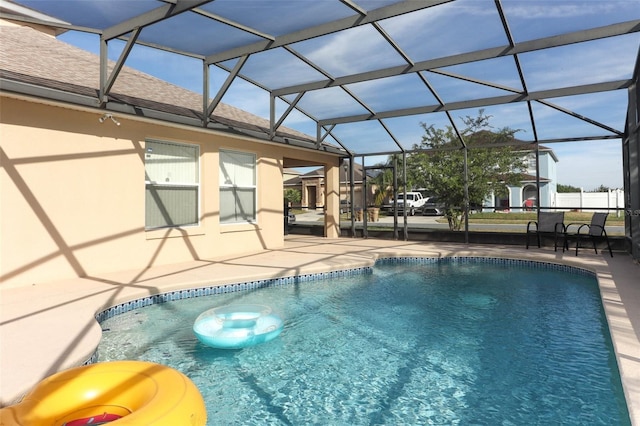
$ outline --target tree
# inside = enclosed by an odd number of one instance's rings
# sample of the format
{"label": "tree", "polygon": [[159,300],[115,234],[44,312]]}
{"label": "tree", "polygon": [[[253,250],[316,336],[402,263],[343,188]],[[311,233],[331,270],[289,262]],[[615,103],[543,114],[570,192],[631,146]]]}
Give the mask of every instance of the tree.
{"label": "tree", "polygon": [[377,206],[382,205],[385,199],[391,199],[394,197],[393,178],[393,172],[392,168],[395,160],[398,168],[402,169],[402,156],[395,154],[389,156],[386,161],[375,164],[373,167],[381,167],[376,174],[367,180],[368,183],[375,186],[373,204]]}
{"label": "tree", "polygon": [[463,121],[466,127],[460,134],[468,148],[464,148],[452,126],[441,129],[421,123],[425,133],[422,137],[422,142],[413,146],[416,151],[407,157],[408,178],[415,184],[427,188],[446,206],[445,214],[451,230],[461,230],[464,201],[464,151],[467,150],[469,203],[481,205],[490,194],[503,195],[507,193],[506,185],[517,185],[521,180],[521,171],[525,169],[524,154],[508,144],[514,142],[516,130],[504,128],[495,132],[490,130],[489,120],[491,116],[484,115],[484,111],[480,110],[477,117],[466,117]]}
{"label": "tree", "polygon": [[557,192],[560,193],[566,193],[581,192],[580,188],[569,185],[558,184],[557,187]]}
{"label": "tree", "polygon": [[301,193],[300,191],[296,189],[289,188],[284,190],[284,199],[291,203],[295,203],[300,202],[301,198]]}

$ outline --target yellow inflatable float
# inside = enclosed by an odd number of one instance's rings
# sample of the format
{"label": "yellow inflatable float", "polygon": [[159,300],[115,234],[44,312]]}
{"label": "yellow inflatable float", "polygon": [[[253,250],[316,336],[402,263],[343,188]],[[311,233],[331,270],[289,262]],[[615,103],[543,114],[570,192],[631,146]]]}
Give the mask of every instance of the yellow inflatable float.
{"label": "yellow inflatable float", "polygon": [[135,425],[198,426],[206,424],[206,408],[200,392],[190,379],[178,371],[163,365],[139,361],[113,361],[74,368],[55,374],[43,380],[17,404],[0,410],[0,423],[4,426],[21,425],[74,426],[108,424],[115,426]]}

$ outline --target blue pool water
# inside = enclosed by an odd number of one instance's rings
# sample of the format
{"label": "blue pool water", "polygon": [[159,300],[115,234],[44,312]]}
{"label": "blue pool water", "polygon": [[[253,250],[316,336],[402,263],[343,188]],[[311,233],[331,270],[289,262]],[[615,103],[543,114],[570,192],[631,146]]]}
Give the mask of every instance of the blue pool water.
{"label": "blue pool water", "polygon": [[[207,404],[209,425],[292,425],[311,424],[334,425],[430,424],[463,425],[624,425],[630,423],[595,277],[585,273],[561,271],[539,266],[445,261],[429,264],[385,262],[375,267],[372,273],[177,301],[148,306],[103,321],[104,336],[99,348],[99,360],[137,359],[163,363],[184,372],[199,387]],[[272,342],[238,350],[213,349],[198,342],[191,329],[196,316],[209,308],[233,303],[269,305],[286,320],[283,332]]]}

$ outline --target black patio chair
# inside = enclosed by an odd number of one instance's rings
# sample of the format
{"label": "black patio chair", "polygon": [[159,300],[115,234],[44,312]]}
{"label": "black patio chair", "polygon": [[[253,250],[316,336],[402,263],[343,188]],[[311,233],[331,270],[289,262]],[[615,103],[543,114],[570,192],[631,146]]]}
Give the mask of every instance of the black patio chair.
{"label": "black patio chair", "polygon": [[[538,221],[531,221],[527,223],[526,240],[526,248],[529,248],[530,235],[535,234],[537,238],[538,249],[541,247],[541,235],[549,235],[553,234],[554,238],[554,251],[557,251],[558,236],[559,238],[565,234],[564,217],[564,212],[539,212],[538,217]],[[535,224],[535,228],[531,226]]]}
{"label": "black patio chair", "polygon": [[[596,240],[605,240],[611,257],[613,257],[613,255],[605,228],[605,224],[609,213],[594,213],[591,220],[590,224],[582,223],[571,223],[566,226],[565,231],[565,236],[563,250],[569,248],[569,241],[572,237],[576,239],[576,251],[575,255],[577,256],[581,241],[587,238],[591,239],[595,253],[598,253],[596,244]],[[577,231],[572,233],[568,228],[578,226]]]}

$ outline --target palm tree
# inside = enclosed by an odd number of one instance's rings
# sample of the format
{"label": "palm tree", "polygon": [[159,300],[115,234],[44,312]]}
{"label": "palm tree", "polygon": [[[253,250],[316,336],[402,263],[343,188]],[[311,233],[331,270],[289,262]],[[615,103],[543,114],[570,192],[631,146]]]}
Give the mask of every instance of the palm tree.
{"label": "palm tree", "polygon": [[399,183],[399,192],[403,186],[400,182],[401,180],[402,156],[398,154],[394,154],[389,156],[385,162],[376,164],[374,167],[379,166],[380,168],[379,173],[375,176],[368,180],[375,186],[374,193],[374,205],[379,206],[383,204],[385,199],[392,200],[394,196],[393,165],[396,164],[398,169],[400,169],[400,173],[397,172]]}

